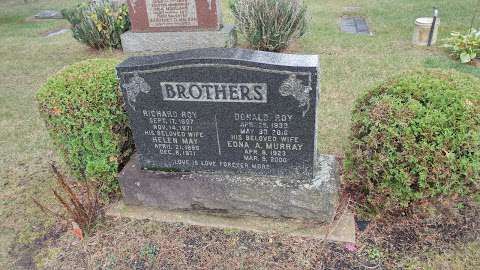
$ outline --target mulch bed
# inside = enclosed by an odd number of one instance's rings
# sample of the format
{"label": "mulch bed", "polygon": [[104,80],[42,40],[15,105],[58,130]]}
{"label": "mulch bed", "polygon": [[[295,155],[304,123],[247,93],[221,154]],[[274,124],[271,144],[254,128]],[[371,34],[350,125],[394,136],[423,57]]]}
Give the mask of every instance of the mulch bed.
{"label": "mulch bed", "polygon": [[[370,223],[363,231],[357,230],[357,244],[348,246],[344,243],[329,243],[318,240],[274,234],[258,233],[230,230],[213,229],[195,226],[185,226],[181,224],[168,224],[146,221],[107,218],[100,222],[93,235],[80,241],[68,233],[59,238],[55,237],[43,243],[43,251],[54,248],[61,251],[57,256],[43,265],[49,269],[231,269],[403,269],[402,258],[421,258],[425,252],[445,251],[458,244],[480,240],[480,207],[475,202],[463,201],[460,208],[458,202],[447,204],[441,203],[426,205],[418,205],[411,210],[386,217]],[[371,251],[379,251],[376,255]]]}

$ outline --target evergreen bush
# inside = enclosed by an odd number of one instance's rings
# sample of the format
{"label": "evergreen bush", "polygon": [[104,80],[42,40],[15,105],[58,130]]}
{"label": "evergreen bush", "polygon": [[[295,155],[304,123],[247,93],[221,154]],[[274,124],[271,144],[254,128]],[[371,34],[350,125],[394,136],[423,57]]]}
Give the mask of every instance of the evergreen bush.
{"label": "evergreen bush", "polygon": [[133,149],[131,132],[128,127],[127,116],[123,107],[123,102],[115,71],[116,60],[94,59],[74,64],[62,70],[50,78],[46,82],[37,93],[37,98],[41,115],[46,122],[47,128],[54,144],[61,154],[75,177],[81,180],[93,180],[100,184],[100,190],[104,195],[118,190],[117,175],[120,168],[127,160]]}
{"label": "evergreen bush", "polygon": [[370,210],[377,212],[406,208],[414,202],[441,196],[457,195],[462,196],[479,190],[480,166],[480,80],[462,73],[432,70],[408,73],[387,82],[373,89],[358,100],[353,111],[350,149],[346,152],[346,180],[365,193]]}

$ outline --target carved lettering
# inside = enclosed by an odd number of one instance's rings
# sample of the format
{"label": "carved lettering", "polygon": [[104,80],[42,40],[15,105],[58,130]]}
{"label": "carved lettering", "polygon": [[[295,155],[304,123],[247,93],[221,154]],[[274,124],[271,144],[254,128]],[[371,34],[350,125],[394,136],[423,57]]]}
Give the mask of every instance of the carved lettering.
{"label": "carved lettering", "polygon": [[208,102],[233,102],[256,103],[267,103],[267,85],[263,83],[258,84],[252,83],[240,83],[236,84],[226,83],[206,83],[184,82],[162,82],[161,85],[163,99],[166,101],[185,101]]}

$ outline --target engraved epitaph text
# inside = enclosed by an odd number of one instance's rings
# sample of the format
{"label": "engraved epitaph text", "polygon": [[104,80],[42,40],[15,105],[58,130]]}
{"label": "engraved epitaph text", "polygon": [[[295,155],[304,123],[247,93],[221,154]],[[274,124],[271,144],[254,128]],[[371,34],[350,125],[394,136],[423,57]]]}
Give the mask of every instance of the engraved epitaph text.
{"label": "engraved epitaph text", "polygon": [[196,4],[195,0],[146,0],[147,8],[148,22],[150,27],[159,27],[196,26],[198,25]]}

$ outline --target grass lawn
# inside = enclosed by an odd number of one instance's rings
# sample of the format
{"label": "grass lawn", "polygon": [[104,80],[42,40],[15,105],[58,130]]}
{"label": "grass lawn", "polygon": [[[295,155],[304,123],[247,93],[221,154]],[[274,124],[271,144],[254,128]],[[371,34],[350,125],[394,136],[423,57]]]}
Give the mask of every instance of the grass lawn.
{"label": "grass lawn", "polygon": [[[168,235],[175,236],[172,231],[180,231],[179,239],[191,240],[182,229],[175,225],[161,226],[148,222],[119,221],[115,226],[107,222],[99,226],[98,238],[89,239],[93,245],[103,245],[90,255],[86,246],[55,230],[55,222],[33,206],[32,197],[53,201],[48,190],[53,180],[48,168],[48,161],[57,159],[43,124],[39,117],[34,97],[37,90],[48,77],[66,65],[88,58],[105,57],[124,58],[120,52],[98,52],[92,51],[75,41],[69,33],[50,37],[43,36],[47,31],[68,25],[65,20],[51,20],[41,21],[28,19],[42,9],[61,9],[78,1],[56,0],[29,0],[27,4],[20,0],[0,0],[0,204],[0,269],[45,267],[73,268],[73,265],[63,265],[57,259],[60,254],[67,252],[61,248],[68,245],[88,258],[83,265],[116,268],[115,264],[123,254],[139,252],[147,257],[160,252],[145,237],[145,246],[135,247],[136,239],[119,239],[133,236],[124,228],[146,232],[147,236],[158,230],[157,240],[167,240],[171,247],[179,246]],[[309,33],[293,47],[293,51],[320,55],[322,74],[321,83],[319,145],[321,152],[342,156],[348,141],[350,113],[354,100],[366,90],[392,75],[417,68],[428,67],[447,69],[457,69],[480,77],[480,69],[458,64],[450,59],[442,49],[417,47],[411,45],[414,21],[416,17],[431,15],[431,6],[439,6],[441,16],[440,39],[446,37],[450,31],[462,31],[469,27],[474,5],[480,5],[478,0],[453,1],[449,0],[376,0],[306,0],[311,18]],[[445,269],[463,269],[474,266],[480,269],[479,246],[478,241],[455,247],[444,254],[433,253],[421,258],[407,258],[408,264],[419,267]],[[373,32],[374,36],[358,36],[339,32],[338,22],[344,6],[357,5],[361,7],[360,15],[365,16]],[[236,234],[232,236],[222,231],[213,231],[211,240],[226,234],[234,254],[241,241],[255,237],[251,234]],[[313,254],[316,244],[308,241],[306,246],[292,240],[296,251]],[[312,262],[292,254],[283,255],[296,262],[295,266],[310,266]],[[100,242],[100,236],[125,245],[117,250],[112,249],[109,242]],[[224,0],[224,13],[227,21],[232,20]],[[256,267],[247,257],[241,257],[246,266]],[[259,236],[260,241],[270,241],[267,236]],[[60,247],[52,243],[57,240],[65,245]],[[200,234],[196,231],[191,233],[203,241]],[[272,267],[277,264],[272,263],[259,264]],[[266,259],[276,260],[269,254]],[[219,258],[209,258],[214,261]]]}

